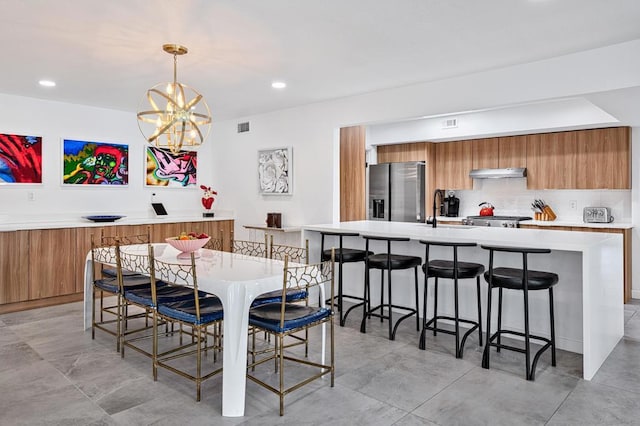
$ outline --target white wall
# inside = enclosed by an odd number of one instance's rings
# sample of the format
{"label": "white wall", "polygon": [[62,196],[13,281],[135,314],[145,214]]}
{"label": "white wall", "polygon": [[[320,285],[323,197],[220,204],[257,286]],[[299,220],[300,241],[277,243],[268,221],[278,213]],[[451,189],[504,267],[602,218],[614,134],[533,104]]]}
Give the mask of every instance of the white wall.
{"label": "white wall", "polygon": [[[194,214],[200,212],[200,199],[202,192],[198,189],[144,188],[144,151],[145,141],[138,128],[135,113],[89,107],[0,94],[0,132],[26,135],[41,136],[43,147],[43,185],[0,185],[0,215],[5,221],[23,218],[29,215],[79,216],[89,213],[140,215],[150,214],[150,205],[152,194],[157,194],[155,199],[164,203],[169,213],[193,210]],[[62,157],[61,138],[129,144],[129,185],[125,187],[63,187],[61,183]],[[201,161],[198,170],[198,182],[211,183],[212,170],[211,157],[212,146],[202,147],[199,157],[206,161]],[[35,201],[28,201],[30,191],[35,196]]]}

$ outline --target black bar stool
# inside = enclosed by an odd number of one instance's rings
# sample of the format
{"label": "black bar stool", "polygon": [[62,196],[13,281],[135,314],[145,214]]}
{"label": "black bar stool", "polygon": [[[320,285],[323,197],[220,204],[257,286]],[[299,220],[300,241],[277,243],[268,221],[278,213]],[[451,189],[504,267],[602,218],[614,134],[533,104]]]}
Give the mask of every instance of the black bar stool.
{"label": "black bar stool", "polygon": [[[556,353],[553,298],[553,286],[558,283],[559,278],[557,274],[548,272],[529,270],[527,261],[528,254],[548,254],[552,250],[547,249],[506,247],[483,245],[481,247],[490,251],[489,260],[489,270],[484,274],[485,280],[489,283],[488,298],[487,329],[487,343],[485,347],[481,366],[489,370],[490,358],[490,346],[496,346],[498,353],[501,348],[522,353],[526,355],[526,380],[535,380],[535,368],[540,356],[546,349],[551,348],[552,366],[556,366]],[[528,297],[529,291],[549,289],[550,338],[543,337],[531,334],[529,330],[529,302]],[[502,329],[502,297],[503,289],[523,291],[524,299],[524,333],[510,330]],[[522,254],[522,269],[506,267],[494,268],[494,252],[501,252]],[[499,288],[498,301],[498,329],[492,336],[490,327],[491,315],[491,297],[493,288]],[[501,334],[509,334],[524,337],[525,345],[524,349],[501,343]],[[536,353],[530,365],[530,339],[541,341],[545,344]]]}
{"label": "black bar stool", "polygon": [[[481,318],[481,314],[480,277],[485,270],[484,265],[477,263],[458,261],[458,247],[476,247],[477,243],[438,242],[421,240],[420,243],[425,244],[425,262],[422,266],[424,274],[423,325],[418,347],[424,351],[426,330],[433,330],[434,337],[439,332],[455,335],[456,339],[456,358],[462,358],[465,343],[467,338],[474,330],[478,329],[479,339],[479,346],[483,345]],[[459,295],[458,280],[463,279],[471,279],[476,277],[477,305],[478,320],[474,321],[459,318]],[[453,280],[454,288],[454,317],[438,315],[438,284],[440,278]],[[453,247],[453,261],[447,260],[429,260],[429,246]],[[435,278],[434,299],[434,317],[427,322],[427,306],[428,280],[431,276]],[[454,321],[455,327],[454,331],[439,328],[437,322],[442,319]],[[461,341],[459,326],[461,322],[473,326],[465,332]]]}
{"label": "black bar stool", "polygon": [[[401,242],[410,241],[410,239],[405,237],[391,237],[363,236],[366,241],[366,246],[365,250],[369,253],[369,240],[384,241],[388,244],[386,253],[372,254],[367,256],[365,263],[365,295],[364,312],[360,331],[366,334],[366,320],[372,316],[379,317],[382,322],[385,318],[389,320],[389,339],[394,341],[396,331],[401,321],[415,314],[416,318],[416,328],[418,332],[420,328],[418,313],[419,312],[418,289],[418,268],[422,263],[422,259],[418,256],[400,255],[391,253],[391,242]],[[395,305],[392,302],[392,289],[391,270],[397,270],[408,269],[414,267],[415,277],[415,287],[416,309]],[[380,305],[373,308],[370,307],[371,294],[370,293],[370,269],[377,269],[381,270],[381,296]],[[392,308],[407,310],[409,313],[404,315],[393,325],[392,314]],[[384,271],[387,270],[388,280],[388,303],[384,305]],[[388,310],[388,316],[384,316],[384,307],[386,306]],[[380,314],[374,314],[375,310],[380,310]]]}
{"label": "black bar stool", "polygon": [[[321,258],[323,262],[331,259],[332,249],[324,249],[325,240],[325,236],[338,237],[339,242],[339,246],[335,253],[335,260],[338,264],[338,294],[333,297],[337,299],[337,306],[340,313],[340,326],[344,326],[348,314],[354,309],[362,305],[365,301],[364,297],[343,294],[342,268],[344,263],[364,262],[368,254],[373,254],[373,252],[367,252],[366,250],[346,248],[343,247],[343,237],[358,237],[360,233],[344,232],[337,232],[321,231]],[[359,300],[360,302],[350,307],[345,313],[343,309],[343,298]],[[326,303],[330,303],[330,299],[327,299]]]}

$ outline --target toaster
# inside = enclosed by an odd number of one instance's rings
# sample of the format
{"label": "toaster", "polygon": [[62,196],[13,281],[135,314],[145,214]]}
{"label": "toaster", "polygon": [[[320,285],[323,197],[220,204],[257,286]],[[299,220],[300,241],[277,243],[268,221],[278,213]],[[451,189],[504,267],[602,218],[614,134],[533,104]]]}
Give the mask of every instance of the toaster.
{"label": "toaster", "polygon": [[583,210],[583,222],[588,223],[608,223],[613,222],[614,218],[611,214],[611,211],[609,207],[585,207]]}

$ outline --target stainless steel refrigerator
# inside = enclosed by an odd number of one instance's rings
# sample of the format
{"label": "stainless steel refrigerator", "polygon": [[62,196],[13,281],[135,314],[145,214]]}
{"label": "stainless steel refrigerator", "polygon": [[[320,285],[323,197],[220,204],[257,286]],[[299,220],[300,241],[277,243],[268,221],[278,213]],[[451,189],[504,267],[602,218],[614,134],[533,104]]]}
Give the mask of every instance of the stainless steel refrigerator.
{"label": "stainless steel refrigerator", "polygon": [[425,164],[421,162],[407,162],[405,163],[388,163],[369,165],[369,220],[408,222],[425,222]]}

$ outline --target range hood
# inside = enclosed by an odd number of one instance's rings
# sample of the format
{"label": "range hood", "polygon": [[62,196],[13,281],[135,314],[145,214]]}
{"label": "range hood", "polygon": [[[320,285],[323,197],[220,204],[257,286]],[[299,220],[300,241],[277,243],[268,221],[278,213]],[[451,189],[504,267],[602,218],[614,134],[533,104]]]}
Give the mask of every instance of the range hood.
{"label": "range hood", "polygon": [[526,168],[498,168],[494,169],[477,169],[471,170],[469,176],[474,179],[482,179],[505,178],[521,178],[526,177]]}

